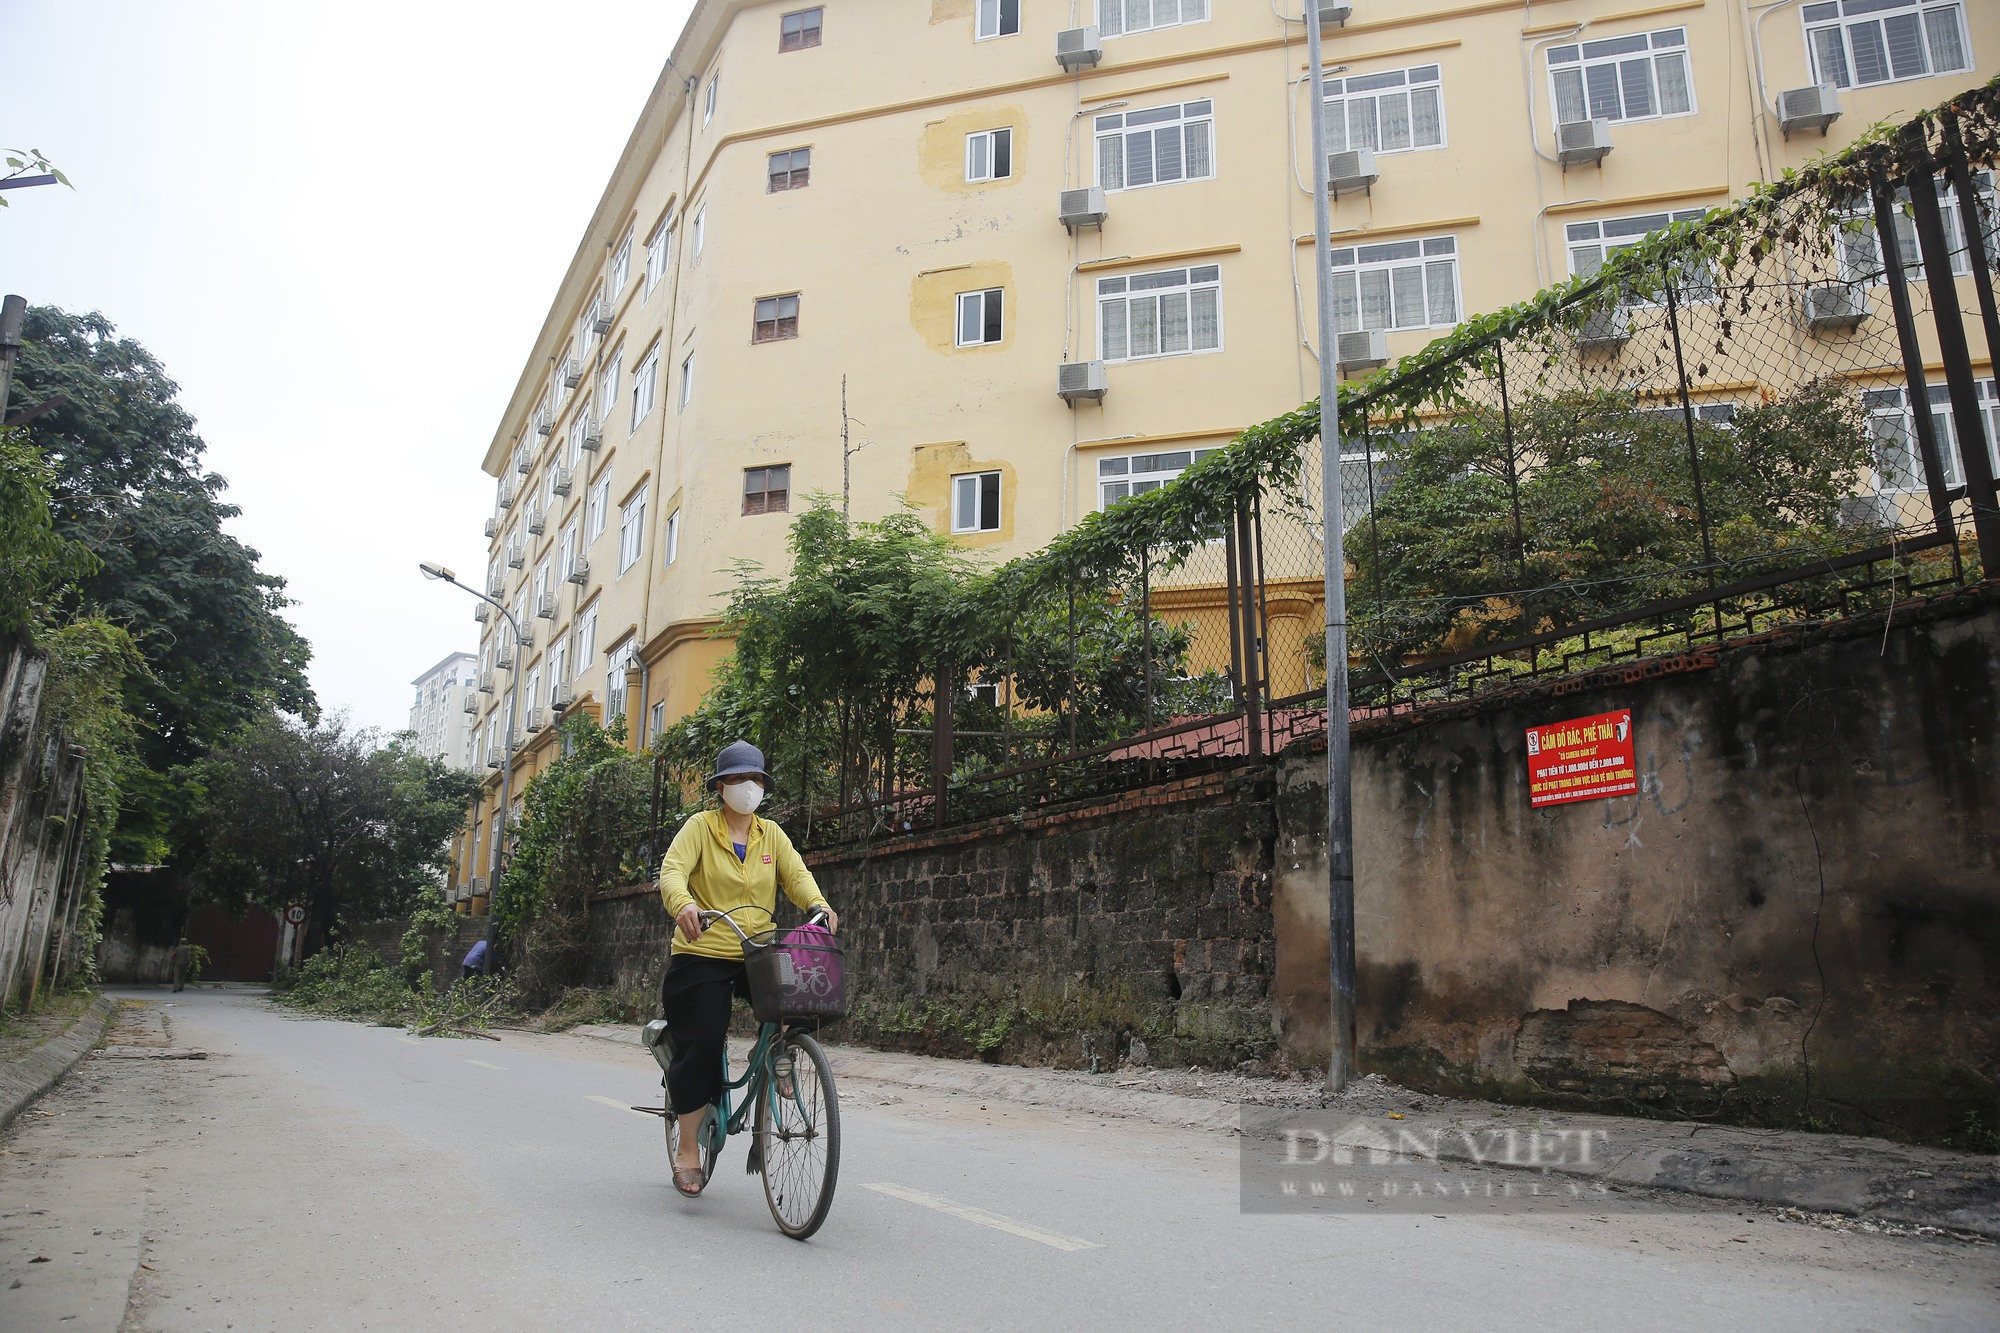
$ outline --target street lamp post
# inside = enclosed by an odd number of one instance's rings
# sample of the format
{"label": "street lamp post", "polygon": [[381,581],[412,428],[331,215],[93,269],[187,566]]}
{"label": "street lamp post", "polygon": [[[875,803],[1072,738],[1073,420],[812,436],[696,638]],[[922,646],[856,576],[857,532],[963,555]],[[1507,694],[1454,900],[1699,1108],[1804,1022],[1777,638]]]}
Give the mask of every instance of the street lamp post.
{"label": "street lamp post", "polygon": [[496,895],[500,870],[504,868],[505,842],[510,812],[511,780],[515,746],[515,730],[520,721],[520,685],[526,649],[521,627],[510,611],[500,602],[477,589],[459,582],[452,571],[438,563],[422,562],[419,569],[427,579],[444,581],[465,591],[495,608],[513,633],[516,645],[515,665],[511,670],[511,701],[503,738],[502,777],[499,816],[494,834],[497,853],[494,866],[493,884],[489,886],[488,936],[491,937],[492,904]]}

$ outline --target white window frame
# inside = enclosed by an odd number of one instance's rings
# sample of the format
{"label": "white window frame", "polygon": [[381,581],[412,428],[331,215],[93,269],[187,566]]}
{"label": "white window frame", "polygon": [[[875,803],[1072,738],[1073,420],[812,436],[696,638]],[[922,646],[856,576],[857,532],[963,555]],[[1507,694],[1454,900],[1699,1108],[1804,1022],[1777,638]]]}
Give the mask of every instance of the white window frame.
{"label": "white window frame", "polygon": [[628,229],[611,258],[607,282],[607,293],[613,300],[621,293],[629,280],[633,241],[633,233]]}
{"label": "white window frame", "polygon": [[[1844,11],[1858,0],[1826,0],[1802,5],[1799,12],[1808,60],[1815,82],[1830,82],[1841,88],[1870,87],[1970,71],[1976,68],[1966,10],[1962,0],[1859,0],[1870,7],[1851,16]],[[1907,13],[1918,19],[1917,52],[1924,66],[1919,72],[1896,74],[1887,40],[1887,21]],[[1890,65],[1888,77],[1859,82],[1856,77],[1855,30],[1873,26],[1882,34],[1881,58]],[[1937,64],[1937,40],[1947,24],[1951,25],[1963,64],[1947,67]],[[1828,56],[1838,55],[1838,68],[1829,68]],[[1838,53],[1833,52],[1829,38],[1838,43]]]}
{"label": "white window frame", "polygon": [[[1224,349],[1222,288],[1218,265],[1199,265],[1186,268],[1107,276],[1098,280],[1096,297],[1099,357],[1106,361],[1126,362],[1173,356],[1210,354]],[[1131,314],[1137,303],[1153,304],[1153,351],[1133,352]],[[1186,347],[1166,349],[1165,320],[1176,292],[1186,292],[1185,315]],[[1196,317],[1203,293],[1212,293],[1214,336],[1212,346],[1196,346]]]}
{"label": "white window frame", "polygon": [[665,278],[670,257],[674,228],[675,214],[670,210],[656,228],[647,243],[647,253],[642,296],[648,297]]}
{"label": "white window frame", "polygon": [[975,23],[975,40],[982,41],[1019,34],[1019,0],[977,0]]}
{"label": "white window frame", "polygon": [[691,349],[683,359],[680,372],[680,383],[677,404],[677,411],[684,411],[691,402],[695,353]]}
{"label": "white window frame", "polygon": [[[570,424],[568,435],[568,443],[567,458],[568,466],[574,469],[580,464],[584,453],[583,442],[588,430],[590,411],[590,405],[586,404],[579,407]],[[550,469],[552,484],[554,479],[554,469]],[[553,489],[551,493],[553,504]]]}
{"label": "white window frame", "polygon": [[641,738],[644,743],[652,743],[665,728],[665,700],[655,700],[650,707],[646,734]]}
{"label": "white window frame", "polygon": [[561,555],[560,566],[562,579],[566,580],[575,572],[577,561],[583,554],[584,547],[580,537],[580,516],[573,516],[564,528],[561,537]]}
{"label": "white window frame", "polygon": [[678,508],[668,516],[663,537],[663,555],[662,568],[669,568],[677,561],[680,512]]}
{"label": "white window frame", "polygon": [[[1457,326],[1464,308],[1458,267],[1455,236],[1444,235],[1339,247],[1331,252],[1335,291],[1335,331],[1341,333],[1377,329],[1387,332]],[[1369,320],[1369,287],[1379,284],[1389,314],[1386,322]],[[1419,319],[1403,320],[1403,300],[1413,284]],[[1450,309],[1439,312],[1437,299],[1441,286]]]}
{"label": "white window frame", "polygon": [[705,129],[713,120],[717,110],[719,98],[719,70],[711,73],[707,83],[704,98],[703,124]]}
{"label": "white window frame", "polygon": [[1125,499],[1157,489],[1178,477],[1196,462],[1224,446],[1210,446],[1176,450],[1159,450],[1155,452],[1099,456],[1096,461],[1098,509],[1106,509]]}
{"label": "white window frame", "polygon": [[524,692],[523,696],[529,708],[532,709],[540,705],[541,666],[537,667],[529,672],[524,682]]}
{"label": "white window frame", "polygon": [[643,484],[633,497],[621,506],[621,519],[617,573],[621,576],[642,558],[645,533],[644,527],[650,484]]}
{"label": "white window frame", "polygon": [[596,398],[592,410],[601,428],[608,421],[611,411],[615,407],[622,368],[622,352],[608,358],[599,374]]}
{"label": "white window frame", "polygon": [[[551,643],[546,664],[548,671],[548,693],[547,702],[553,710],[562,688],[570,678],[567,668],[568,636],[558,636]],[[534,692],[531,688],[529,695],[530,703],[534,702]]]}
{"label": "white window frame", "polygon": [[659,348],[656,344],[643,358],[633,377],[633,397],[629,430],[634,432],[650,413],[657,397]]}
{"label": "white window frame", "polygon": [[[1612,256],[1671,224],[1700,218],[1707,210],[1697,208],[1638,215],[1622,215],[1565,224],[1564,241],[1569,271],[1573,277],[1597,273]],[[1681,292],[1683,302],[1714,301],[1713,276],[1703,261],[1691,261],[1688,271],[1694,283]],[[1658,301],[1627,300],[1623,303],[1633,307],[1663,303]],[[1579,268],[1579,258],[1595,251],[1595,262]],[[1583,235],[1588,228],[1596,228],[1595,237]]]}
{"label": "white window frame", "polygon": [[[1550,48],[1545,56],[1552,113],[1559,123],[1601,118],[1617,123],[1677,118],[1699,114],[1691,56],[1684,26],[1594,39]],[[1662,72],[1678,61],[1686,106],[1672,111],[1664,109]],[[1609,116],[1592,84],[1594,71],[1607,70],[1619,113]],[[1635,72],[1643,77],[1646,95],[1651,98],[1651,109],[1632,115],[1625,110]],[[1569,97],[1564,93],[1565,75],[1574,75],[1574,88]]]}
{"label": "white window frame", "polygon": [[956,534],[975,534],[1000,531],[1004,501],[1002,475],[998,469],[978,472],[953,475],[951,479],[951,533]]}
{"label": "white window frame", "polygon": [[545,558],[536,568],[532,585],[531,607],[538,612],[542,600],[550,593],[552,574],[552,561]]}
{"label": "white window frame", "polygon": [[594,604],[579,616],[574,630],[576,667],[579,673],[587,670],[595,655],[595,642],[598,614],[598,606]]}
{"label": "white window frame", "polygon": [[[1128,35],[1208,21],[1210,14],[1209,0],[1145,0],[1099,0],[1097,9],[1099,36],[1107,38]],[[1128,8],[1146,2],[1146,18],[1139,27],[1131,24]],[[1171,9],[1175,17],[1163,20],[1157,17]]]}
{"label": "white window frame", "polygon": [[[1836,240],[1837,271],[1842,282],[1852,285],[1880,285],[1886,282],[1886,262],[1879,242],[1872,200],[1859,201],[1841,225]],[[1936,183],[1945,236],[1952,259],[1952,273],[1959,278],[1971,275],[1971,260],[1955,186],[1939,179]],[[1924,278],[1924,268],[1906,187],[1897,189],[1892,216],[1907,281],[1920,283]],[[1996,191],[1996,175],[1991,169],[1972,173],[1978,207],[1986,219],[1986,249],[2000,272],[2000,191]]]}
{"label": "white window frame", "polygon": [[[1003,287],[957,293],[955,304],[955,344],[962,348],[998,345],[1006,339],[1006,304]],[[987,337],[989,326],[997,325],[997,332]],[[968,328],[977,329],[976,336],[968,337]]]}
{"label": "white window frame", "polygon": [[[978,183],[1012,178],[1012,127],[1000,127],[971,133],[966,136],[965,178],[968,183]],[[1007,162],[1007,171],[994,171],[997,152],[1004,145]]]}
{"label": "white window frame", "polygon": [[[1448,146],[1440,66],[1435,64],[1325,79],[1327,132],[1325,150],[1329,153],[1367,147],[1379,155],[1440,149]],[[1417,106],[1422,100],[1432,103],[1436,136],[1418,142]],[[1404,143],[1386,143],[1385,125],[1401,125]]]}
{"label": "white window frame", "polygon": [[[1109,193],[1176,185],[1192,181],[1213,179],[1217,176],[1214,100],[1197,99],[1186,102],[1102,114],[1093,119],[1093,150],[1097,183]],[[1178,164],[1177,174],[1163,179],[1159,172],[1158,135],[1172,127]],[[1143,135],[1147,141],[1147,180],[1133,183],[1134,143]],[[1190,148],[1198,139],[1206,156],[1206,170],[1197,175],[1189,170]]]}
{"label": "white window frame", "polygon": [[692,221],[691,244],[691,258],[698,260],[704,252],[706,229],[705,225],[706,207],[705,203],[696,209]]}
{"label": "white window frame", "polygon": [[608,519],[608,499],[610,480],[607,476],[590,489],[586,506],[587,532],[586,547],[602,535],[605,530]]}
{"label": "white window frame", "polygon": [[[1884,494],[1921,494],[1927,489],[1906,385],[1862,390],[1866,426],[1877,445],[1877,461],[1873,469],[1875,490]],[[1931,416],[1946,487],[1953,488],[1966,484],[1962,450],[1946,384],[1927,385]],[[2000,388],[1992,377],[1976,381],[1977,398],[1991,466],[2000,476]],[[1904,477],[1886,479],[1879,464],[1886,445],[1900,453]]]}

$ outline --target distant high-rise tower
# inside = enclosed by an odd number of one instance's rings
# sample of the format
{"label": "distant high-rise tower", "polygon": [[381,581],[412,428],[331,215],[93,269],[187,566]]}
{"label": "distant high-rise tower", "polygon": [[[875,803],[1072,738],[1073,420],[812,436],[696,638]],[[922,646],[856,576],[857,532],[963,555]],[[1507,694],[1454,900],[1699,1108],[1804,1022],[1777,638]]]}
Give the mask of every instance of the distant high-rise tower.
{"label": "distant high-rise tower", "polygon": [[408,729],[416,735],[416,748],[426,756],[438,758],[464,770],[472,768],[471,742],[474,730],[473,718],[465,706],[474,697],[476,656],[466,652],[454,652],[414,680],[415,694]]}

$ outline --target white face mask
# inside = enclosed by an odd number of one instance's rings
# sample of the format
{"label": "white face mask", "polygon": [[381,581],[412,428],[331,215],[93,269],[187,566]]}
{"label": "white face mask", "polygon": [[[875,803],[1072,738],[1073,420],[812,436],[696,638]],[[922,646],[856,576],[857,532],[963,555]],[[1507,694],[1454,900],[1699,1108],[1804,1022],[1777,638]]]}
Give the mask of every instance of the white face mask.
{"label": "white face mask", "polygon": [[750,814],[758,808],[765,795],[762,785],[754,781],[743,781],[722,786],[722,799],[729,809],[739,814]]}

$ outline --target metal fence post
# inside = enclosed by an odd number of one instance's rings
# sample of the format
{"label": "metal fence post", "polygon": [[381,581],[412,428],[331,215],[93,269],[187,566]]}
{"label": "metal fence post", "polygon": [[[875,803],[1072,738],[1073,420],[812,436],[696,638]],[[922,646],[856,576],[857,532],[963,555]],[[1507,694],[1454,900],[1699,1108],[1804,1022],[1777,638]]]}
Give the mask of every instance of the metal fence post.
{"label": "metal fence post", "polygon": [[1245,721],[1248,753],[1253,757],[1261,757],[1264,749],[1259,705],[1260,689],[1259,651],[1255,605],[1256,573],[1251,535],[1251,498],[1239,494],[1236,505],[1234,539],[1239,552],[1236,563],[1241,575],[1238,585],[1237,609],[1241,627],[1243,684],[1241,705]]}
{"label": "metal fence post", "polygon": [[1988,251],[1984,223],[1979,207],[1977,190],[1970,174],[1967,155],[1956,117],[1949,112],[1938,118],[1946,147],[1946,166],[1955,191],[1966,236],[1972,277],[1990,358],[2000,355],[2000,312],[1996,312],[1996,300],[1992,280],[1993,265],[1997,257]]}
{"label": "metal fence post", "polygon": [[1987,579],[2000,574],[2000,512],[1994,505],[1994,480],[1983,428],[1948,240],[1944,231],[1932,160],[1921,122],[1906,126],[1899,137],[1913,164],[1907,179],[1914,223],[1925,272],[1939,345],[1980,558]]}
{"label": "metal fence post", "polygon": [[953,737],[953,716],[958,677],[955,666],[934,674],[933,744],[931,757],[933,804],[933,826],[942,828],[947,821],[948,792],[949,780],[954,764]]}
{"label": "metal fence post", "polygon": [[[1526,588],[1524,527],[1520,500],[1518,459],[1507,384],[1503,341],[1495,343],[1494,350],[1497,383],[1500,395],[1504,441],[1507,453],[1507,475],[1514,528],[1518,582]],[[1371,476],[1371,518],[1372,514],[1372,480]]]}
{"label": "metal fence post", "polygon": [[1918,337],[1908,291],[1908,280],[1894,223],[1895,198],[1883,167],[1876,165],[1871,174],[1877,243],[1885,265],[1885,283],[1889,292],[1903,363],[1912,424],[1922,462],[1936,533],[1948,537],[1953,531],[1949,500],[1930,411],[1922,345]]}

